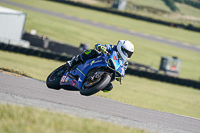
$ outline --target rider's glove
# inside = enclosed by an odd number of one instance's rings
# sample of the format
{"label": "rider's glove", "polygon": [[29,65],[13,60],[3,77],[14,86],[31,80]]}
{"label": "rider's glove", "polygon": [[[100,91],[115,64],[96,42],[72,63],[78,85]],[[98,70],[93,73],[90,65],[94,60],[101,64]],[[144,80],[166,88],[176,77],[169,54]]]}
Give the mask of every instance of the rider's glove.
{"label": "rider's glove", "polygon": [[128,66],[128,61],[124,63],[124,69],[126,70]]}
{"label": "rider's glove", "polygon": [[104,46],[97,46],[97,50],[104,54],[105,53],[106,53],[107,48]]}

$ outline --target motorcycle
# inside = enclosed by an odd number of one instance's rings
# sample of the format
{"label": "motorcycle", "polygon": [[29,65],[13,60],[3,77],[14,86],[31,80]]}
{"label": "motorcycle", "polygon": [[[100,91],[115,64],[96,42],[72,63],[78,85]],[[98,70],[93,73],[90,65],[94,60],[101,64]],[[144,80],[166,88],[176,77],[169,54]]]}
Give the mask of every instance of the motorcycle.
{"label": "motorcycle", "polygon": [[89,96],[94,94],[105,88],[112,82],[117,78],[120,79],[119,81],[121,84],[121,80],[125,75],[125,71],[123,66],[124,62],[119,58],[117,52],[115,51],[110,52],[112,53],[105,52],[107,53],[102,53],[96,58],[90,59],[86,61],[82,64],[82,63],[76,65],[72,68],[69,70],[67,66],[63,65],[54,70],[47,78],[46,83],[47,87],[49,88],[58,90],[62,88],[68,90],[79,90],[81,95]]}

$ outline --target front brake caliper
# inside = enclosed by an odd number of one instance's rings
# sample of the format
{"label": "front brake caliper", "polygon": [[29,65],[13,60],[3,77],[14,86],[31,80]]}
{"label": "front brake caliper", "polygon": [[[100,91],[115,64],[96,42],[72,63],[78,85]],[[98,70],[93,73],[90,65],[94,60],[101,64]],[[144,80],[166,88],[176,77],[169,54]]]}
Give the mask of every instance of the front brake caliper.
{"label": "front brake caliper", "polygon": [[102,71],[98,71],[94,74],[94,78],[99,78],[105,73]]}

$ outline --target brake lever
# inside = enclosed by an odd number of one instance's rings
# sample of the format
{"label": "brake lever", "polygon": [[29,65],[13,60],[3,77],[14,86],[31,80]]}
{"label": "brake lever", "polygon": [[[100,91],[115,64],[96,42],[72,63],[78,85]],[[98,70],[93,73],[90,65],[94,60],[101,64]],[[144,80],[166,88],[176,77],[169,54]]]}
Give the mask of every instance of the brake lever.
{"label": "brake lever", "polygon": [[105,55],[108,56],[109,54],[109,52],[107,51],[105,51]]}

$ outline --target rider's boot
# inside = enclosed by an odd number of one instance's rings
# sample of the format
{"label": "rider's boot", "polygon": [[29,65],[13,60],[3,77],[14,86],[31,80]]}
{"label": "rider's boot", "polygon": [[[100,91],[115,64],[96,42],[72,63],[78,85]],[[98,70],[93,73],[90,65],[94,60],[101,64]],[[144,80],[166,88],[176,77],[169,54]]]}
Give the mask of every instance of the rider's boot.
{"label": "rider's boot", "polygon": [[66,66],[70,69],[79,63],[84,63],[84,61],[80,55],[78,55],[74,56],[71,60],[72,61],[68,61],[66,62]]}
{"label": "rider's boot", "polygon": [[112,83],[110,83],[101,91],[106,92],[108,92],[112,90],[113,88],[113,87]]}

